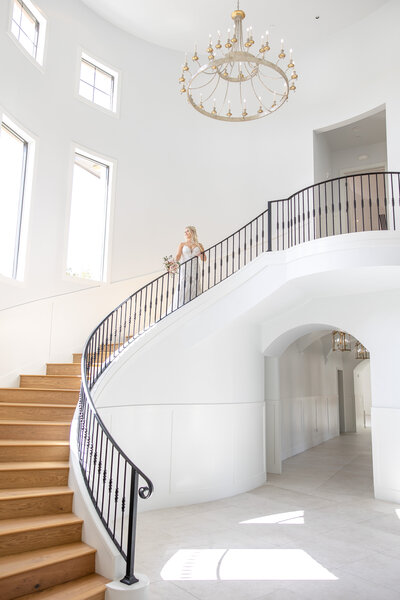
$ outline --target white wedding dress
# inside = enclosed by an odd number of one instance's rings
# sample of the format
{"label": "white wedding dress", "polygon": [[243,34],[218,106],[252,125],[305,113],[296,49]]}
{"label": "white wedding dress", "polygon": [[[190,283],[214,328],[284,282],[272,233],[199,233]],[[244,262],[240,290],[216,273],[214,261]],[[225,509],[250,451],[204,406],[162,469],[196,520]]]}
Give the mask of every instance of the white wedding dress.
{"label": "white wedding dress", "polygon": [[172,305],[174,310],[175,310],[191,300],[201,293],[201,271],[198,258],[201,252],[200,248],[197,246],[192,249],[185,244],[182,249],[182,255],[180,261],[179,275],[175,279],[175,286]]}

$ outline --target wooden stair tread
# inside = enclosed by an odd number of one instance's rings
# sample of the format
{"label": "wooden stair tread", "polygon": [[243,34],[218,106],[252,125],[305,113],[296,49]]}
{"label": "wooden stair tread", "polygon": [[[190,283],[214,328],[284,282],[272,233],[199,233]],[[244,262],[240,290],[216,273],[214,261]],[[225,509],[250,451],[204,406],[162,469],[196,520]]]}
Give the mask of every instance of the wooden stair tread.
{"label": "wooden stair tread", "polygon": [[16,425],[14,424],[32,426],[36,425],[51,426],[71,426],[71,421],[54,421],[56,422],[49,421],[45,421],[23,420],[18,419],[14,420],[7,419],[7,420],[0,419],[0,423],[3,425]]}
{"label": "wooden stair tread", "polygon": [[81,542],[74,543],[57,546],[15,554],[8,556],[0,557],[0,583],[2,577],[14,575],[20,573],[25,573],[30,570],[40,567],[44,567],[74,557],[95,553],[95,549]]}
{"label": "wooden stair tread", "polygon": [[58,446],[69,447],[69,441],[65,440],[16,440],[0,439],[0,447],[5,446],[17,446],[15,447],[24,446]]}
{"label": "wooden stair tread", "polygon": [[[43,392],[47,394],[57,393],[62,392],[66,392],[79,394],[79,390],[75,390],[68,388],[61,388],[53,389],[36,387],[38,388],[26,387],[12,387],[8,388],[2,387],[1,390],[11,391],[15,392],[17,390],[22,390],[36,392]],[[37,377],[61,377],[57,375],[50,376],[52,375],[40,375]],[[74,378],[78,378],[78,376],[69,376]]]}
{"label": "wooden stair tread", "polygon": [[80,379],[80,375],[57,375],[37,374],[27,374],[25,373],[20,375],[23,377],[37,377],[56,378],[67,378]]}
{"label": "wooden stair tread", "polygon": [[40,497],[54,495],[73,494],[73,492],[68,486],[64,486],[45,487],[19,488],[0,489],[0,501],[4,499],[8,500],[14,498],[26,498],[38,496]]}
{"label": "wooden stair tread", "polygon": [[0,463],[0,471],[15,470],[41,469],[62,469],[69,468],[69,462],[63,461],[50,461],[46,462],[36,461],[32,462],[23,461],[19,462],[4,462]]}
{"label": "wooden stair tread", "polygon": [[90,575],[38,592],[19,597],[18,600],[86,600],[92,598],[94,593],[100,594],[105,591],[105,585],[110,581],[102,576],[95,573]]}
{"label": "wooden stair tread", "polygon": [[14,407],[18,408],[25,407],[31,407],[32,409],[39,408],[55,408],[60,409],[75,408],[77,404],[65,404],[61,405],[59,404],[41,403],[17,402],[19,403],[9,402],[2,402],[1,405],[3,407]]}
{"label": "wooden stair tread", "polygon": [[56,527],[66,525],[83,523],[83,520],[79,518],[73,513],[66,513],[68,514],[56,515],[45,515],[30,517],[24,517],[0,520],[0,535],[10,535],[23,531],[43,529],[50,527]]}
{"label": "wooden stair tread", "polygon": [[78,363],[64,362],[60,363],[56,363],[50,362],[52,363],[46,363],[46,365],[62,366],[66,366],[75,365]]}

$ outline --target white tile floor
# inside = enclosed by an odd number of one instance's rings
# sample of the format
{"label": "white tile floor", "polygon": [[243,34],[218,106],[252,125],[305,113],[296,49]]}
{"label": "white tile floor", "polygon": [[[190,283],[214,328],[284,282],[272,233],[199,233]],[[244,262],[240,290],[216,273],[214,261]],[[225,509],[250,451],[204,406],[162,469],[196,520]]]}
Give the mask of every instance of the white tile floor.
{"label": "white tile floor", "polygon": [[[350,434],[336,438],[285,461],[282,475],[270,475],[267,484],[250,492],[223,500],[180,508],[153,511],[139,514],[136,570],[150,577],[149,600],[339,600],[400,600],[400,509],[400,505],[378,501],[373,498],[370,433],[366,431],[361,434]],[[243,523],[252,519],[260,522]]]}

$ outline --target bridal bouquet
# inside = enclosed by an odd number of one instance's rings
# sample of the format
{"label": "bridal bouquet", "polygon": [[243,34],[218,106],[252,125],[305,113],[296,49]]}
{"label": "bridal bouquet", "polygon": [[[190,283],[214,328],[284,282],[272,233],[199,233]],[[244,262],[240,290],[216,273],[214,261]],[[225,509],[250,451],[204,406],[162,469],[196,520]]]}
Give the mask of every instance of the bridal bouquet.
{"label": "bridal bouquet", "polygon": [[178,273],[179,269],[179,262],[176,261],[172,255],[168,255],[170,256],[165,256],[163,259],[165,268],[169,273],[174,274],[174,275]]}

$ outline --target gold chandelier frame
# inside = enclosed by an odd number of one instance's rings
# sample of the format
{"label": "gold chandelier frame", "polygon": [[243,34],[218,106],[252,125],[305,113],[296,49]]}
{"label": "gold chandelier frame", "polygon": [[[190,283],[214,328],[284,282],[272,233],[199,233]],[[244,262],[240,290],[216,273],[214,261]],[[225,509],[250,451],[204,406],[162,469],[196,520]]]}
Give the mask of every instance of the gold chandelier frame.
{"label": "gold chandelier frame", "polygon": [[[262,118],[274,112],[286,103],[289,97],[289,92],[296,89],[295,83],[298,78],[290,49],[290,58],[286,68],[282,65],[286,55],[281,39],[282,46],[276,62],[266,59],[265,55],[270,51],[268,32],[266,40],[261,35],[261,45],[257,56],[249,51],[255,43],[251,26],[247,31],[247,40],[244,42],[242,22],[245,17],[244,11],[239,9],[239,1],[238,7],[231,15],[234,22],[233,36],[228,29],[228,38],[223,48],[219,31],[217,43],[213,46],[210,38],[207,50],[208,54],[208,62],[201,67],[196,47],[191,61],[199,68],[192,74],[186,58],[179,81],[182,85],[180,92],[186,94],[188,102],[195,110],[204,115],[217,120],[236,122],[250,121]],[[233,103],[228,95],[231,90],[234,95]],[[205,91],[207,98],[203,100],[201,90]],[[245,95],[247,91],[250,102],[247,104]],[[219,88],[220,83],[226,86],[223,89]],[[222,56],[215,56],[216,52],[222,53]],[[218,103],[215,97],[219,94]],[[269,100],[265,101],[265,93]],[[224,54],[224,47],[228,51]],[[245,87],[250,82],[250,86]]]}

